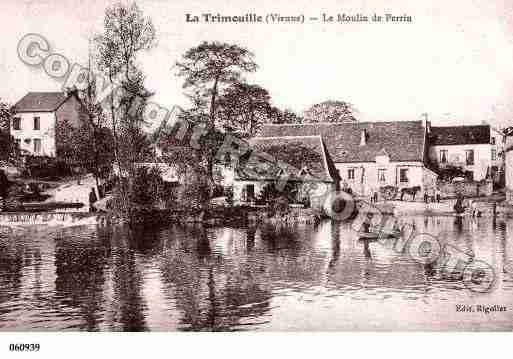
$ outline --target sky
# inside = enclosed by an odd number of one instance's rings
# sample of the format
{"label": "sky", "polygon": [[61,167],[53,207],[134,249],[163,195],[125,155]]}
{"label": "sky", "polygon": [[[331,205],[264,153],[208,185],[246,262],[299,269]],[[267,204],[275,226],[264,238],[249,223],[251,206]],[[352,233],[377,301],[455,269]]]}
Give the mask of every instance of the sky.
{"label": "sky", "polygon": [[[356,117],[361,121],[419,120],[424,112],[434,124],[476,124],[486,121],[498,126],[512,124],[513,117],[513,2],[506,0],[443,0],[417,1],[401,0],[285,1],[281,0],[241,1],[226,0],[186,1],[138,0],[138,5],[154,22],[157,32],[157,44],[153,49],[140,55],[138,59],[147,77],[146,86],[155,92],[153,101],[171,109],[173,105],[188,106],[188,100],[183,94],[182,79],[175,76],[173,65],[187,49],[205,41],[220,41],[242,45],[253,52],[259,69],[245,78],[249,82],[268,88],[275,105],[301,113],[313,104],[330,99],[351,102],[358,110]],[[0,98],[13,104],[29,91],[59,91],[63,83],[50,78],[41,67],[31,67],[21,62],[17,55],[17,43],[26,33],[37,33],[47,38],[53,51],[64,55],[73,63],[87,64],[89,40],[102,29],[105,8],[114,2],[103,0],[2,0],[0,19],[2,42],[0,50]],[[322,17],[323,13],[335,16],[339,14],[357,15],[390,14],[412,16],[412,23],[325,23],[318,21],[283,24],[249,23],[230,24],[186,23],[186,14],[200,15],[206,12],[225,15],[241,15],[252,13],[265,16],[272,13],[288,16]]]}

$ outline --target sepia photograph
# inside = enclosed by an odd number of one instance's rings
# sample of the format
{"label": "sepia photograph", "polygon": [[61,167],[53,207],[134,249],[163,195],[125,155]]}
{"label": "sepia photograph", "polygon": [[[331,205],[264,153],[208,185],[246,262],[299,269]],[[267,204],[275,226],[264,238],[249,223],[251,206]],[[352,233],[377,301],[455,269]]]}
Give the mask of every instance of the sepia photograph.
{"label": "sepia photograph", "polygon": [[9,341],[9,333],[118,332],[388,332],[513,332],[513,3],[498,0],[418,1],[237,1],[3,0],[1,5],[0,88],[0,334],[7,354],[44,351],[44,341]]}

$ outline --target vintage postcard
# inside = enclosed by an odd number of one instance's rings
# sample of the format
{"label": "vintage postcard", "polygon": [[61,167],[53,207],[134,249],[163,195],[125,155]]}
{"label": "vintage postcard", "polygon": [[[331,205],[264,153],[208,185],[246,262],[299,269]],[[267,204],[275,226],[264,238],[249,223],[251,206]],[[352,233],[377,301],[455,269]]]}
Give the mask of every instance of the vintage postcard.
{"label": "vintage postcard", "polygon": [[[132,332],[235,331],[282,332],[513,331],[513,3],[502,1],[364,1],[217,1],[2,0],[0,22],[4,27],[0,52],[0,332]],[[9,352],[38,352],[41,344],[12,341]]]}

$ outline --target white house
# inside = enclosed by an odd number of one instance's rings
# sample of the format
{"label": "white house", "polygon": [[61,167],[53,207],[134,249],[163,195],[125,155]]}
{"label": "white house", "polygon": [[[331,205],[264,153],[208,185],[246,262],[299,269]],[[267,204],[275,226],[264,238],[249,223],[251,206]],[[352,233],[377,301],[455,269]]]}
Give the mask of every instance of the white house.
{"label": "white house", "polygon": [[431,127],[429,139],[430,144],[429,149],[429,159],[440,168],[449,166],[458,167],[467,173],[468,178],[478,181],[493,177],[498,172],[501,167],[502,159],[502,137],[495,131],[492,132],[490,125],[478,125],[476,126],[453,126]]}
{"label": "white house", "polygon": [[504,130],[506,137],[504,153],[505,153],[505,180],[507,201],[513,205],[513,127]]}
{"label": "white house", "polygon": [[30,155],[55,157],[58,149],[58,135],[56,132],[56,124],[62,121],[67,121],[72,125],[77,125],[80,120],[81,105],[79,99],[75,95],[71,95],[60,92],[30,92],[14,105],[14,115],[10,127],[11,133],[20,148]]}
{"label": "white house", "polygon": [[367,196],[380,188],[388,185],[396,187],[399,191],[404,188],[416,188],[419,193],[432,189],[436,184],[437,175],[426,166],[428,145],[427,140],[427,124],[422,121],[395,121],[391,122],[328,123],[292,124],[268,125],[263,127],[262,136],[320,136],[344,186],[349,186],[354,194]]}

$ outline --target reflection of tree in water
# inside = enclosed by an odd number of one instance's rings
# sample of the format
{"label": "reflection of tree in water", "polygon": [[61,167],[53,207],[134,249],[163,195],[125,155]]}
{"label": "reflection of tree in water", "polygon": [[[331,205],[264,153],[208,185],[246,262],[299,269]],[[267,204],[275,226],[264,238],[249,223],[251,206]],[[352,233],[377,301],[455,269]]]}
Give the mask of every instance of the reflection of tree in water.
{"label": "reflection of tree in water", "polygon": [[104,300],[103,293],[103,286],[105,282],[105,269],[107,265],[110,250],[108,242],[94,238],[95,234],[88,234],[84,237],[74,238],[72,234],[68,235],[61,233],[55,242],[55,255],[56,277],[55,284],[56,295],[61,305],[79,309],[84,322],[80,325],[80,329],[93,330],[99,330],[100,314]]}
{"label": "reflection of tree in water", "polygon": [[[175,227],[175,231],[170,236],[165,248],[161,268],[166,295],[175,301],[178,309],[182,314],[180,321],[183,330],[196,330],[223,331],[239,329],[249,320],[253,322],[269,311],[270,291],[266,288],[264,279],[260,274],[259,268],[245,251],[230,254],[230,258],[225,258],[221,255],[212,251],[208,234],[206,229],[202,227],[189,228],[185,229]],[[242,241],[254,241],[249,233],[248,237],[238,239]]]}
{"label": "reflection of tree in water", "polygon": [[285,249],[289,251],[300,251],[301,245],[298,235],[297,230],[294,229],[295,227],[287,225],[263,225],[260,229],[260,234],[262,241],[266,243],[270,251],[274,251],[282,249]]}
{"label": "reflection of tree in water", "polygon": [[255,245],[255,240],[256,228],[254,227],[249,227],[247,230],[246,248],[248,252],[252,251],[254,249]]}
{"label": "reflection of tree in water", "polygon": [[[19,297],[21,292],[21,286],[22,272],[24,265],[24,255],[23,246],[17,244],[16,238],[6,238],[2,236],[0,240],[0,315],[7,313],[9,309],[5,308],[4,309],[2,304]],[[0,319],[0,327],[2,327]]]}
{"label": "reflection of tree in water", "polygon": [[372,257],[369,244],[370,242],[370,240],[363,240],[363,249],[364,257],[368,259],[371,259]]}
{"label": "reflection of tree in water", "polygon": [[112,252],[112,267],[114,298],[115,304],[113,322],[111,325],[115,326],[120,325],[122,331],[139,331],[146,330],[145,314],[146,306],[142,293],[143,281],[142,272],[138,258],[139,253],[145,254],[152,253],[155,249],[155,245],[157,238],[154,231],[146,231],[141,227],[130,228],[125,226],[123,227],[115,227],[112,236],[113,247]]}
{"label": "reflection of tree in water", "polygon": [[340,256],[340,226],[331,224],[331,231],[330,235],[332,252],[330,261],[328,265],[328,272],[329,272],[335,267],[339,260]]}
{"label": "reflection of tree in water", "polygon": [[463,230],[463,220],[461,216],[456,216],[454,221],[455,227],[456,228],[458,233],[461,233]]}
{"label": "reflection of tree in water", "polygon": [[326,271],[326,263],[330,254],[323,250],[319,251],[317,245],[315,235],[318,233],[310,226],[301,226],[283,225],[281,226],[264,226],[260,228],[260,233],[263,250],[261,257],[261,265],[264,269],[268,278],[271,283],[276,282],[280,285],[290,285],[297,289],[306,289],[313,285],[317,285],[324,278]]}

